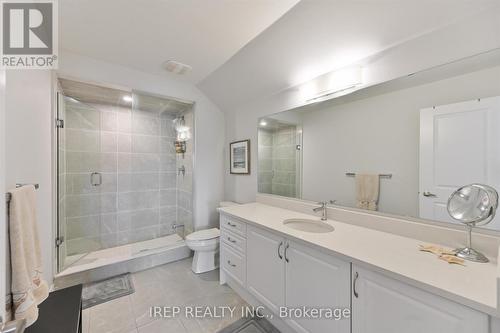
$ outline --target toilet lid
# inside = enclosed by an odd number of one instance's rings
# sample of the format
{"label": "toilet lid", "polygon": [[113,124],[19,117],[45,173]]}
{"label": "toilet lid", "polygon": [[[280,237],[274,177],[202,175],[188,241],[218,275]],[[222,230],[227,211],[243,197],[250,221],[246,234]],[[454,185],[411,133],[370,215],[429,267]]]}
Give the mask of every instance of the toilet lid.
{"label": "toilet lid", "polygon": [[186,236],[187,241],[188,240],[207,240],[219,237],[220,236],[220,232],[218,228],[212,228],[210,229],[200,230],[192,233]]}

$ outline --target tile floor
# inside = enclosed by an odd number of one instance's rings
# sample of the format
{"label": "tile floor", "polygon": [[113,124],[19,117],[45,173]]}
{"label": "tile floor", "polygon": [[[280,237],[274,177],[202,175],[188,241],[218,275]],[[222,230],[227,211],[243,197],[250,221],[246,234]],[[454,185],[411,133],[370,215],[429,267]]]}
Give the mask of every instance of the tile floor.
{"label": "tile floor", "polygon": [[[143,271],[131,274],[135,290],[134,294],[92,307],[83,311],[83,333],[185,333],[214,333],[241,318],[239,309],[246,304],[230,287],[219,285],[218,278],[219,274],[218,270],[203,274],[197,275],[192,272],[190,267],[192,258],[190,258]],[[151,318],[149,314],[150,306],[184,306],[182,305],[201,306],[234,306],[238,309],[233,317],[216,318],[186,319],[183,315],[172,319],[160,318]]]}

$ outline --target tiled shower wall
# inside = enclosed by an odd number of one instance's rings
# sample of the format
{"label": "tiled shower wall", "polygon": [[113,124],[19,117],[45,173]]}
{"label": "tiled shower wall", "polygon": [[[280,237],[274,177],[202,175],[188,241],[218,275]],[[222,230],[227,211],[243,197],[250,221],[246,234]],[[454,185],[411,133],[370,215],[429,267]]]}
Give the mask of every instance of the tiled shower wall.
{"label": "tiled shower wall", "polygon": [[[177,221],[178,205],[182,208],[181,219],[191,218],[191,192],[185,194],[177,189],[177,166],[178,160],[174,149],[175,131],[172,120],[175,114],[139,110],[118,106],[81,103],[66,97],[66,197],[66,247],[68,255],[77,254],[154,238],[174,233],[172,226]],[[100,172],[102,176],[102,186],[91,186],[90,175],[93,172]]]}
{"label": "tiled shower wall", "polygon": [[258,161],[259,165],[258,170],[258,191],[261,193],[265,193],[272,194],[273,163],[272,158],[272,152],[273,136],[272,131],[263,129],[258,129]]}
{"label": "tiled shower wall", "polygon": [[294,126],[288,126],[273,130],[267,130],[259,129],[258,135],[259,145],[259,185],[259,192],[285,196],[290,197],[296,197],[297,187],[296,183],[297,163],[296,136],[297,128]]}

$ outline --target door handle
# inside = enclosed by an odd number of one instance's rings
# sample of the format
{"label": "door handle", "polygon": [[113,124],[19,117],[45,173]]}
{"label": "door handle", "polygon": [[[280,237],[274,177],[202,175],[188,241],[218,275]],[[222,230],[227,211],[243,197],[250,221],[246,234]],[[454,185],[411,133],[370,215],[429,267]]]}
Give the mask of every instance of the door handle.
{"label": "door handle", "polygon": [[358,281],[359,276],[358,272],[355,272],[354,278],[353,281],[353,293],[356,298],[360,297],[359,296],[359,295],[356,289],[357,279]]}
{"label": "door handle", "polygon": [[283,241],[281,242],[280,243],[277,250],[279,259],[282,260],[283,258],[282,254],[281,256],[281,252],[280,250],[283,244]]}
{"label": "door handle", "polygon": [[428,197],[437,197],[437,195],[427,191],[425,191],[421,194],[423,194],[423,196]]}
{"label": "door handle", "polygon": [[229,242],[234,243],[236,243],[236,240],[234,240],[230,237],[228,236],[227,238]]}
{"label": "door handle", "polygon": [[228,225],[232,227],[236,227],[236,224],[233,224],[228,221],[227,224]]}
{"label": "door handle", "polygon": [[285,260],[288,264],[289,260],[287,256],[287,250],[289,247],[289,243],[287,242],[285,247],[284,254],[284,255]]}
{"label": "door handle", "polygon": [[236,267],[236,264],[232,264],[230,260],[227,260],[227,263],[232,267]]}
{"label": "door handle", "polygon": [[94,186],[98,186],[102,184],[102,174],[98,172],[93,172],[90,177],[91,185]]}

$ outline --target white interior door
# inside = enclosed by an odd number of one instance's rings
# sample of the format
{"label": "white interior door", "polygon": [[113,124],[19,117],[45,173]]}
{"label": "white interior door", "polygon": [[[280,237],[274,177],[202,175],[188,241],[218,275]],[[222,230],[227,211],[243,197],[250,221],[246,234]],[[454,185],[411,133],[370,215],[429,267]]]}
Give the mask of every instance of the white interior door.
{"label": "white interior door", "polygon": [[[419,201],[420,217],[433,220],[453,222],[446,209],[447,201],[452,192],[461,186],[476,182],[486,184],[500,190],[500,134],[500,97],[493,97],[484,99],[434,107],[421,110],[420,115],[420,178]],[[500,220],[498,217],[486,227],[498,229],[500,226]]]}

